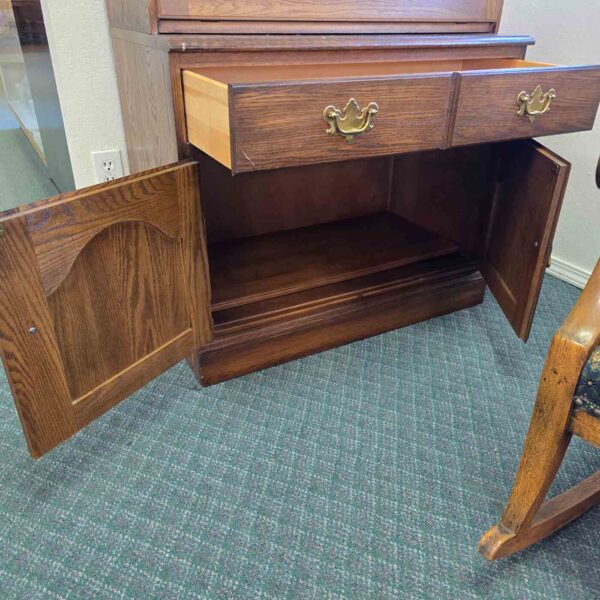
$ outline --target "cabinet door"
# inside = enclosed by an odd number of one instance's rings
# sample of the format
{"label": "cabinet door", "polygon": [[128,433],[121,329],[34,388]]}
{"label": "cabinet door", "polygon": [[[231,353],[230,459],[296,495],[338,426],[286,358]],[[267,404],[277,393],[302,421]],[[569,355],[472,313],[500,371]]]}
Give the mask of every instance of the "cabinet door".
{"label": "cabinet door", "polygon": [[154,170],[24,207],[0,215],[0,351],[32,457],[40,457],[172,365],[188,356],[210,339],[211,327],[208,271],[195,162]]}
{"label": "cabinet door", "polygon": [[499,146],[498,181],[492,206],[488,233],[482,264],[482,272],[492,292],[518,336],[526,341],[529,335],[533,319],[570,170],[570,164],[538,143],[528,140]]}

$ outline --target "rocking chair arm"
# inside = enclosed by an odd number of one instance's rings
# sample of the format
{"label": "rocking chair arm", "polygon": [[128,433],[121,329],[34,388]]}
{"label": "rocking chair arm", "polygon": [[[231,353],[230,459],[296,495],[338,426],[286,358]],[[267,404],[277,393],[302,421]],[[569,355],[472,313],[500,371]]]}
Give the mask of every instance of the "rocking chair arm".
{"label": "rocking chair arm", "polygon": [[586,362],[592,352],[600,343],[600,260],[599,260],[588,282],[572,310],[554,337],[578,345],[586,354]]}

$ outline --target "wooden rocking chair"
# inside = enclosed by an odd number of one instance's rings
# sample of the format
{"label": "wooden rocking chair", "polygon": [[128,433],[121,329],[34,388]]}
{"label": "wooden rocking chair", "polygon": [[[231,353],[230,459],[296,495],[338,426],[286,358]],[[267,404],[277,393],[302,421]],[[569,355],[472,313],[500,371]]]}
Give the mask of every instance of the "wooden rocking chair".
{"label": "wooden rocking chair", "polygon": [[546,495],[562,461],[573,434],[600,448],[600,261],[594,272],[572,311],[553,338],[542,375],[521,461],[510,498],[499,523],[486,532],[479,542],[478,550],[486,559],[493,560],[509,555],[541,540],[580,515],[600,501],[600,471],[562,494],[544,503]]}

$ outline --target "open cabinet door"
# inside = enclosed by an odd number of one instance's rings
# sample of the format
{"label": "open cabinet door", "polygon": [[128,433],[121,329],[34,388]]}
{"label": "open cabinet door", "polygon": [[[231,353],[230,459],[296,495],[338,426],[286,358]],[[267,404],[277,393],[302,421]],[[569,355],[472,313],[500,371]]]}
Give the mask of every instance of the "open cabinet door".
{"label": "open cabinet door", "polygon": [[494,196],[481,270],[492,292],[518,336],[527,341],[533,319],[570,170],[570,164],[538,143],[527,140],[499,145],[498,181]]}
{"label": "open cabinet door", "polygon": [[0,350],[30,452],[36,458],[55,447],[163,371],[184,358],[189,357],[211,337],[209,278],[195,162],[158,169],[30,205],[0,215]]}

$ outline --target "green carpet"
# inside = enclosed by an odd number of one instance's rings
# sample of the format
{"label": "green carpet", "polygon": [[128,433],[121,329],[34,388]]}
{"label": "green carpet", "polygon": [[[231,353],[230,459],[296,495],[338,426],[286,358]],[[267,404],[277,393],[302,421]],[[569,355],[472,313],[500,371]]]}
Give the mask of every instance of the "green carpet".
{"label": "green carpet", "polygon": [[[536,599],[589,599],[598,597],[600,511],[595,509],[540,545],[502,562],[487,564],[474,550],[480,534],[498,518],[513,479],[548,342],[579,294],[577,289],[547,276],[529,344],[518,341],[490,296],[482,306],[350,345],[206,389],[200,389],[186,364],[176,366],[41,461],[29,460],[6,382],[0,381],[0,599],[69,598],[212,598],[277,599],[295,598]],[[576,440],[555,488],[561,490],[600,468],[600,452]]]}

